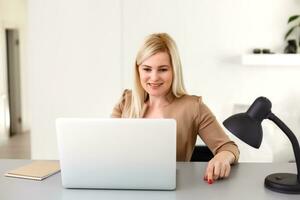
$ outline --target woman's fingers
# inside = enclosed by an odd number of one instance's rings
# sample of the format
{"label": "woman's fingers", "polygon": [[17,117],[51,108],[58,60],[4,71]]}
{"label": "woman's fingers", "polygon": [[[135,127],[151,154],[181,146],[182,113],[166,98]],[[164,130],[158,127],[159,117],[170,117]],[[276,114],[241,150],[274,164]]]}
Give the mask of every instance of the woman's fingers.
{"label": "woman's fingers", "polygon": [[216,180],[220,179],[221,178],[226,178],[229,176],[231,168],[230,164],[225,162],[221,162],[217,160],[212,159],[208,164],[208,166],[207,166],[204,178],[204,180],[211,184],[212,183]]}
{"label": "woman's fingers", "polygon": [[219,162],[216,162],[212,164],[214,165],[213,169],[214,167],[213,174],[213,179],[215,180],[219,179],[221,171],[222,166],[221,165]]}
{"label": "woman's fingers", "polygon": [[212,182],[211,183],[214,181],[213,180],[214,171],[214,167],[209,161],[206,171],[206,175],[208,183]]}
{"label": "woman's fingers", "polygon": [[226,178],[230,176],[229,175],[231,170],[231,166],[230,165],[226,167],[225,173],[224,177]]}
{"label": "woman's fingers", "polygon": [[220,176],[219,177],[221,178],[225,178],[225,175],[227,168],[226,164],[223,163],[220,171]]}

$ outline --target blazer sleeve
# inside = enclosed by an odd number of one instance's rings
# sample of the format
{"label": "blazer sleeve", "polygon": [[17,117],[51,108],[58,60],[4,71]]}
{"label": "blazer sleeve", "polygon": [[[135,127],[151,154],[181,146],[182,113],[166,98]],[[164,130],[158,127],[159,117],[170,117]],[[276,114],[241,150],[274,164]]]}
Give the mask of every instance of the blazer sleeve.
{"label": "blazer sleeve", "polygon": [[129,90],[125,89],[123,92],[123,93],[119,101],[114,107],[112,111],[111,116],[113,118],[122,118],[122,114],[124,110],[126,98],[126,96]]}
{"label": "blazer sleeve", "polygon": [[217,121],[216,118],[208,107],[203,103],[201,97],[199,100],[199,107],[198,114],[196,122],[198,125],[198,134],[203,141],[208,147],[212,152],[215,156],[218,152],[225,151],[229,151],[233,153],[235,157],[235,164],[238,160],[239,156],[239,150],[236,144],[232,141],[231,141]]}

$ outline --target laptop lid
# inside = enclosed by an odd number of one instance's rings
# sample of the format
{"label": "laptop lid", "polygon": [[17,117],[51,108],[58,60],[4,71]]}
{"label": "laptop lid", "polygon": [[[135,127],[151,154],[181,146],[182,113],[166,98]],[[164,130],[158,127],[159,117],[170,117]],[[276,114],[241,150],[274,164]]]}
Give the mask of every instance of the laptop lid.
{"label": "laptop lid", "polygon": [[56,126],[62,179],[63,186],[67,188],[91,188],[114,189],[139,189],[162,190],[174,190],[176,187],[176,121],[173,119],[131,119],[111,118],[107,119],[85,118],[61,118],[56,120]]}

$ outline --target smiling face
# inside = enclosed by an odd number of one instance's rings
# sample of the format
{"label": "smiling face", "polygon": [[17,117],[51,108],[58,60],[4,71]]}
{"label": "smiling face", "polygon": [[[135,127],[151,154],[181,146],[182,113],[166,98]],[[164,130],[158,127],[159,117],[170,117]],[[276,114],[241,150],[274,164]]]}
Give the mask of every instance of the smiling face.
{"label": "smiling face", "polygon": [[140,81],[142,86],[147,93],[151,96],[159,97],[163,97],[167,95],[167,94],[170,90],[172,85],[173,76],[173,72],[170,60],[170,57],[168,53],[164,52],[160,52],[151,56],[139,65],[138,69],[140,77]]}

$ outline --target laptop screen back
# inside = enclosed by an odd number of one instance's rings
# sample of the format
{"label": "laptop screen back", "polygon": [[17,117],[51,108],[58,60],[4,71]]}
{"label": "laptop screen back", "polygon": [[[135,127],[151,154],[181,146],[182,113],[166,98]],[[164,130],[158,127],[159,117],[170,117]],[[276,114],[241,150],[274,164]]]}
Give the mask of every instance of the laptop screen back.
{"label": "laptop screen back", "polygon": [[173,190],[176,186],[176,121],[172,119],[119,119],[113,118],[109,119],[79,118],[61,118],[56,120],[57,135],[63,186],[67,188],[92,188],[115,189],[130,189]]}

